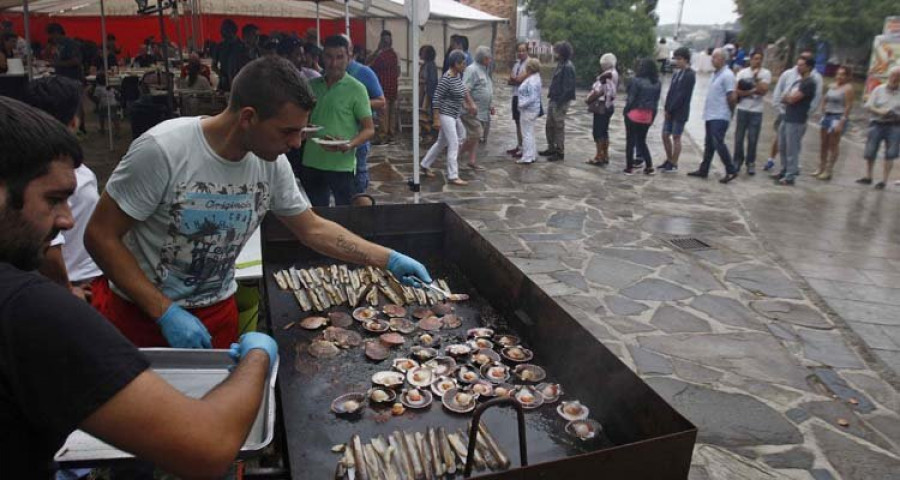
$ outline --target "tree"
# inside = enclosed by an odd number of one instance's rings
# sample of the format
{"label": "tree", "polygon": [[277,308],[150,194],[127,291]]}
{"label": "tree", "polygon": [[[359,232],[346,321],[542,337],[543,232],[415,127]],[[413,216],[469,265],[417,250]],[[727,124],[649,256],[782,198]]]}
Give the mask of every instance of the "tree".
{"label": "tree", "polygon": [[581,84],[589,84],[597,73],[599,56],[608,52],[615,54],[622,68],[629,68],[637,58],[652,55],[655,44],[655,28],[657,21],[655,14],[657,0],[626,1],[622,0],[526,0],[526,7],[534,16],[543,38],[551,42],[566,40],[572,44],[575,52],[573,60]]}

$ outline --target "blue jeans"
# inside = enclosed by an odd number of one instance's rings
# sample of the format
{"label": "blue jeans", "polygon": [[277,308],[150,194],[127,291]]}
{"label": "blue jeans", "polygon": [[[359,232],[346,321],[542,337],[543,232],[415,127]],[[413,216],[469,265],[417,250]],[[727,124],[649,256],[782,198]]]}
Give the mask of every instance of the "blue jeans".
{"label": "blue jeans", "polygon": [[300,167],[298,177],[309,199],[311,205],[315,207],[328,207],[333,194],[336,206],[349,205],[355,192],[355,175],[351,172],[342,172],[326,171],[308,167],[304,165]]}
{"label": "blue jeans", "polygon": [[727,174],[737,173],[737,170],[732,162],[731,156],[727,148],[725,141],[725,136],[730,122],[726,120],[710,120],[705,122],[705,144],[703,158],[702,162],[699,168],[699,172],[704,175],[708,175],[710,167],[714,154],[718,153],[720,159],[725,167]]}
{"label": "blue jeans", "polygon": [[757,145],[762,123],[763,112],[754,112],[738,109],[737,114],[735,138],[735,147],[734,160],[736,171],[740,169],[745,160],[744,149],[745,134],[747,138],[747,148],[746,164],[749,166],[755,165]]}
{"label": "blue jeans", "polygon": [[779,150],[782,167],[782,171],[786,180],[795,180],[799,175],[799,157],[802,145],[802,141],[806,128],[806,123],[795,123],[783,121],[779,130]]}
{"label": "blue jeans", "polygon": [[363,193],[367,190],[370,180],[368,170],[367,160],[371,145],[369,141],[356,148],[356,172],[354,180],[355,194]]}
{"label": "blue jeans", "polygon": [[900,123],[895,123],[891,124],[883,123],[871,122],[869,128],[864,154],[866,160],[873,161],[876,159],[878,150],[881,143],[885,142],[885,160],[892,161],[900,156]]}

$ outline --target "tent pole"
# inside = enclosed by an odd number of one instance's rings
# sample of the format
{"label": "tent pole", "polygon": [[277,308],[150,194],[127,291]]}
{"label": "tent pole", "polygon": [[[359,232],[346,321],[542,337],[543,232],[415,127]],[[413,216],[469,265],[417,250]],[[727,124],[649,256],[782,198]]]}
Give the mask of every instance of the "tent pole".
{"label": "tent pole", "polygon": [[316,31],[317,37],[316,41],[318,47],[321,47],[321,31],[320,6],[320,1],[316,0]]}
{"label": "tent pole", "polygon": [[[414,203],[418,204],[420,200],[420,130],[419,119],[420,115],[419,108],[419,62],[415,60],[412,64],[412,73],[411,77],[412,83],[412,141],[413,179],[411,187],[414,193]],[[409,57],[417,53],[420,39],[419,35],[420,33],[418,22],[418,2],[413,0],[411,9],[412,17],[408,28],[412,30],[412,39],[413,51],[409,53]]]}
{"label": "tent pole", "polygon": [[177,52],[179,61],[182,65],[184,63],[183,52],[182,52],[184,43],[183,42],[182,16],[178,12],[177,1],[172,3],[173,17],[176,35],[176,41],[178,50]]}
{"label": "tent pole", "polygon": [[[492,32],[490,49],[492,54],[495,59],[497,55],[495,50],[495,46],[497,34],[497,23],[493,21],[491,25],[492,27]],[[493,74],[496,62],[491,62],[489,69],[490,73]]]}
{"label": "tent pole", "polygon": [[[107,80],[107,86],[109,81],[108,75],[109,71],[108,56],[106,20],[105,13],[105,0],[100,0],[101,18],[101,28],[102,48],[104,75]],[[107,129],[109,148],[110,151],[114,151],[113,136],[112,130],[113,126],[111,109],[111,105],[107,102],[106,110],[107,122]]]}
{"label": "tent pole", "polygon": [[29,0],[23,0],[23,9],[24,31],[27,44],[26,49],[26,68],[28,81],[32,81],[33,76],[32,66],[33,62],[33,56],[31,44],[31,40],[29,8]]}
{"label": "tent pole", "polygon": [[352,39],[351,35],[350,26],[349,0],[345,0],[345,29],[347,37]]}
{"label": "tent pole", "polygon": [[[448,37],[447,38],[448,30],[448,25],[446,19],[444,19],[443,21],[442,19],[443,39],[443,53],[446,57],[447,53],[447,51],[448,45],[447,47]],[[441,72],[442,74],[445,72]]]}
{"label": "tent pole", "polygon": [[157,0],[158,10],[158,17],[161,36],[163,56],[164,70],[166,74],[165,80],[167,93],[167,105],[170,112],[174,111],[174,99],[173,82],[170,81],[168,38],[166,34],[164,23],[163,4],[163,0]]}

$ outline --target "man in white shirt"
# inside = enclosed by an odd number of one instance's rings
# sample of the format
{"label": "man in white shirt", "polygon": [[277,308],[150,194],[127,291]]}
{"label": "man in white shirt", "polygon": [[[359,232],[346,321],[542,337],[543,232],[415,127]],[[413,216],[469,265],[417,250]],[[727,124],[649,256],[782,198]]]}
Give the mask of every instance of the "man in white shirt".
{"label": "man in white shirt", "polygon": [[520,114],[518,106],[518,90],[519,86],[527,77],[525,66],[529,57],[528,52],[527,43],[521,42],[516,45],[516,61],[511,70],[507,83],[512,88],[512,115],[516,126],[517,142],[517,146],[509,150],[506,153],[516,158],[522,158],[522,146],[523,140],[520,122]]}
{"label": "man in white shirt", "polygon": [[763,99],[767,92],[771,81],[771,71],[762,67],[763,54],[760,50],[752,54],[750,60],[750,66],[739,71],[736,78],[738,87],[734,91],[737,113],[735,136],[735,148],[734,161],[736,169],[740,170],[745,161],[745,147],[744,140],[747,136],[746,149],[746,170],[748,175],[755,175],[756,149],[761,128],[764,106]]}

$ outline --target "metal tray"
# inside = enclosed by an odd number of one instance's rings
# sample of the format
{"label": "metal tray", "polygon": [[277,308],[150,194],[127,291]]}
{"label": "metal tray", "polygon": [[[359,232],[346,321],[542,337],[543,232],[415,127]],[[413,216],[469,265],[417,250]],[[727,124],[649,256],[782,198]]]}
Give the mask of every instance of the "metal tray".
{"label": "metal tray", "polygon": [[[179,391],[192,398],[200,398],[224,380],[229,374],[229,368],[235,364],[225,349],[200,350],[188,349],[146,348],[141,350],[151,363],[150,368]],[[54,459],[62,468],[99,466],[107,463],[130,459],[133,455],[115,448],[84,432],[77,430],[70,435],[63,446],[56,454]],[[260,408],[249,434],[239,453],[238,458],[252,457],[266,447],[274,439],[275,425],[275,386],[278,368],[278,361],[269,379]]]}

